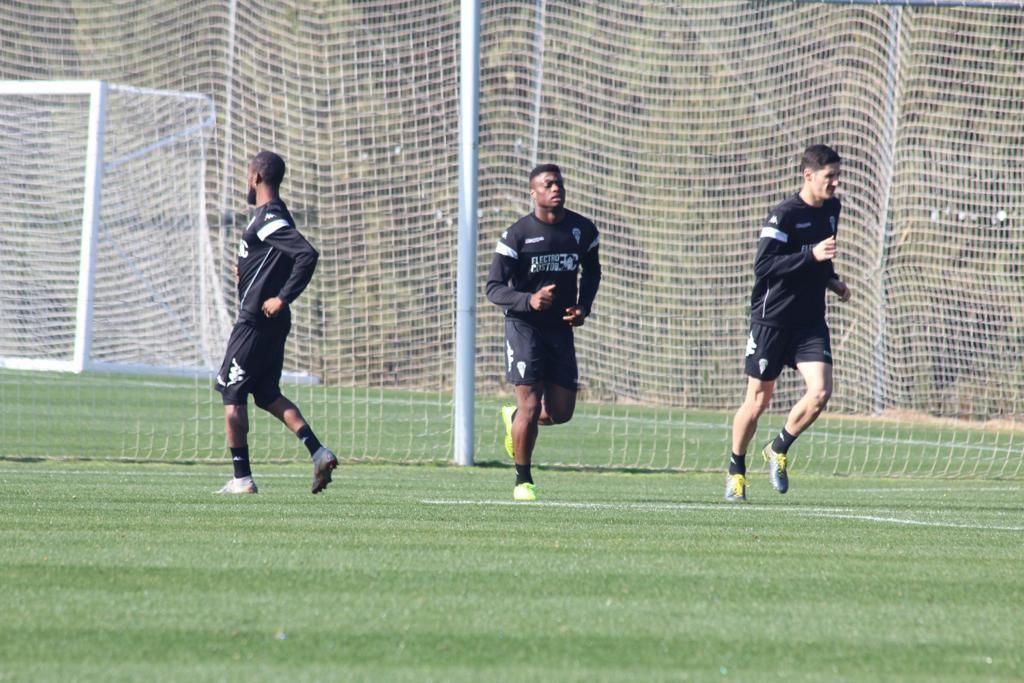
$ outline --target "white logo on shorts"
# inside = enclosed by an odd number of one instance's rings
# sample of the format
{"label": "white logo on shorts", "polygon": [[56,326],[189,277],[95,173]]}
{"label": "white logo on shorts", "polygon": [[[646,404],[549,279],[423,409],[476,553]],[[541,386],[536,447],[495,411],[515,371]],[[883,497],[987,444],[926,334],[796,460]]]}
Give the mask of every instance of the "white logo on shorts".
{"label": "white logo on shorts", "polygon": [[510,343],[506,340],[507,369],[507,372],[511,372],[514,354],[513,348]]}
{"label": "white logo on shorts", "polygon": [[229,371],[227,386],[231,386],[237,383],[244,381],[246,373],[244,369],[239,366],[235,358],[232,358],[231,367]]}
{"label": "white logo on shorts", "polygon": [[525,376],[526,363],[523,361],[516,362],[516,366],[521,378],[524,378]]}
{"label": "white logo on shorts", "polygon": [[759,373],[763,375],[766,369],[768,364],[768,360],[764,358],[760,358],[758,362]]}
{"label": "white logo on shorts", "polygon": [[752,332],[749,335],[747,342],[745,356],[753,355],[756,351],[757,345],[755,341]]}

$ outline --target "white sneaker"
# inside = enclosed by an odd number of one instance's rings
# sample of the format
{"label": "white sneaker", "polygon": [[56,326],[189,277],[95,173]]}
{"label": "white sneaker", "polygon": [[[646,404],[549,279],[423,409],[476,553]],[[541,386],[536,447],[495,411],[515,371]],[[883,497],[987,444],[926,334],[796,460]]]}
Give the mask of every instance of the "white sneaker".
{"label": "white sneaker", "polygon": [[338,463],[337,459],[334,453],[325,447],[321,446],[312,456],[313,466],[313,479],[311,489],[312,494],[316,494],[324,490],[332,479],[332,471],[337,467]]}
{"label": "white sneaker", "polygon": [[240,478],[232,478],[220,489],[215,493],[220,494],[253,494],[257,493],[257,487],[252,477],[248,476]]}

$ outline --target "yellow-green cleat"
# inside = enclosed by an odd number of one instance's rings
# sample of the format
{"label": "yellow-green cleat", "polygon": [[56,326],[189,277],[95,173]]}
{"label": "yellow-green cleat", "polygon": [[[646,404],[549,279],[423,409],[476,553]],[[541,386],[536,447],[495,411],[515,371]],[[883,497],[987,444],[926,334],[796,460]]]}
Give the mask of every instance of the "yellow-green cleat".
{"label": "yellow-green cleat", "polygon": [[506,405],[501,408],[501,415],[505,430],[504,448],[509,457],[514,459],[514,449],[512,435],[512,426],[514,415],[516,411],[516,406]]}
{"label": "yellow-green cleat", "polygon": [[515,486],[513,493],[513,497],[515,501],[530,502],[537,501],[535,486],[533,483],[522,483]]}
{"label": "yellow-green cleat", "polygon": [[724,500],[728,502],[746,502],[746,490],[747,486],[744,474],[728,474],[726,489]]}
{"label": "yellow-green cleat", "polygon": [[773,487],[779,494],[785,494],[788,489],[788,478],[786,454],[775,452],[770,441],[762,451],[763,458],[768,463],[770,480]]}

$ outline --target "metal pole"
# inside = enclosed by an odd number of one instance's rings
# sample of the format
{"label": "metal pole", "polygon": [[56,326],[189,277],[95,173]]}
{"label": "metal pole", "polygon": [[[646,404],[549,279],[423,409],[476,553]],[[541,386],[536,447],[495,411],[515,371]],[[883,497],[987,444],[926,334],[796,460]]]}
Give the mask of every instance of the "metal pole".
{"label": "metal pole", "polygon": [[454,408],[454,440],[455,462],[460,465],[474,465],[474,428],[476,285],[478,130],[479,126],[479,97],[480,9],[479,0],[461,0],[461,68],[459,124],[460,139],[459,158],[459,203],[456,318],[456,362]]}
{"label": "metal pole", "polygon": [[545,37],[544,31],[546,8],[545,0],[536,0],[536,17],[534,33],[535,49],[534,54],[535,72],[532,143],[531,152],[531,167],[538,165],[539,151],[540,121],[542,105],[543,58]]}
{"label": "metal pole", "polygon": [[878,218],[879,276],[879,303],[876,313],[876,338],[874,342],[874,413],[879,414],[884,410],[887,397],[887,388],[885,380],[888,301],[887,288],[890,284],[887,270],[891,235],[892,231],[890,217],[898,138],[899,112],[899,94],[898,90],[900,61],[899,48],[899,36],[902,13],[901,7],[891,6],[889,10],[889,24],[887,53],[885,144],[883,148],[885,159],[882,178],[883,195],[881,199]]}
{"label": "metal pole", "polygon": [[107,86],[104,81],[97,81],[92,87],[90,99],[81,235],[79,282],[77,298],[76,328],[72,366],[73,372],[82,372],[89,364],[91,352],[91,336],[96,258],[96,245],[99,229],[103,180],[103,157]]}

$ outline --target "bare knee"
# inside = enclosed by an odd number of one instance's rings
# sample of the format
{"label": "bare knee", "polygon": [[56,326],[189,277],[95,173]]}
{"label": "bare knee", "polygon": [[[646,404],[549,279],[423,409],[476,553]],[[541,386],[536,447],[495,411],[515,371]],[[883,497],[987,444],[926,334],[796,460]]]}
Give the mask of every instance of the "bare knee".
{"label": "bare knee", "polygon": [[820,411],[824,409],[831,398],[832,392],[831,388],[825,387],[820,387],[808,391],[808,397],[809,401],[816,410]]}
{"label": "bare knee", "polygon": [[524,421],[530,423],[534,423],[538,421],[541,411],[541,403],[538,397],[531,394],[528,398],[520,398],[517,402],[517,406],[515,416],[516,421]]}
{"label": "bare knee", "polygon": [[574,406],[570,406],[566,407],[562,406],[546,406],[546,411],[551,421],[551,424],[564,424],[572,419],[574,412]]}
{"label": "bare knee", "polygon": [[761,394],[748,396],[739,410],[744,413],[751,419],[758,419],[768,408],[770,404],[771,398],[770,394]]}

